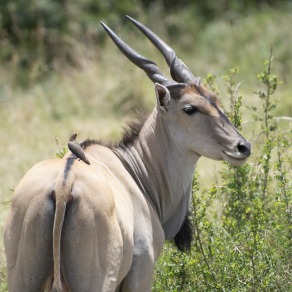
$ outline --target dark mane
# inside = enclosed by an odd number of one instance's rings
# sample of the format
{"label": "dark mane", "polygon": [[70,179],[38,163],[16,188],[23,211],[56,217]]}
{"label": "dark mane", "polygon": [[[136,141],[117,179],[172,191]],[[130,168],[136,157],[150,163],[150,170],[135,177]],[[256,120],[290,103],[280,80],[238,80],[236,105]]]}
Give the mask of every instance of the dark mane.
{"label": "dark mane", "polygon": [[105,142],[99,139],[99,140],[92,139],[88,139],[79,144],[84,149],[92,145],[101,145],[109,148],[113,148],[121,146],[128,146],[133,144],[134,142],[138,137],[140,132],[148,117],[148,114],[144,113],[136,113],[134,118],[131,121],[127,122],[125,127],[123,127],[123,132],[121,140],[116,142]]}
{"label": "dark mane", "polygon": [[80,145],[83,149],[84,150],[88,147],[92,145],[102,145],[109,148],[112,148],[112,143],[110,142],[105,142],[99,139],[100,140],[92,139],[88,139],[80,143]]}
{"label": "dark mane", "polygon": [[127,121],[126,127],[123,127],[124,132],[123,133],[122,138],[117,144],[120,146],[128,146],[133,144],[134,142],[138,137],[140,132],[146,121],[148,117],[148,114],[144,113],[136,113],[135,118],[132,120],[128,122]]}

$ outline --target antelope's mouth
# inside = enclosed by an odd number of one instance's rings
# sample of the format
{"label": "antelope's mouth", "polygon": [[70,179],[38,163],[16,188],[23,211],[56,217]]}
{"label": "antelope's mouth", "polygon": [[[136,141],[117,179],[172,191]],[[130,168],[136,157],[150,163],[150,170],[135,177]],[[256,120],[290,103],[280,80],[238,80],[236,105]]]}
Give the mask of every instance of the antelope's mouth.
{"label": "antelope's mouth", "polygon": [[[236,142],[231,148],[226,148],[222,150],[223,160],[227,161],[229,163],[234,166],[238,166],[243,164],[251,154],[251,143],[244,139],[240,139],[242,140]],[[230,152],[228,151],[231,150]]]}
{"label": "antelope's mouth", "polygon": [[236,155],[230,153],[223,150],[222,151],[224,160],[231,164],[231,165],[236,166],[242,165],[247,159],[249,156],[250,155],[246,155],[239,153],[239,152],[235,154]]}

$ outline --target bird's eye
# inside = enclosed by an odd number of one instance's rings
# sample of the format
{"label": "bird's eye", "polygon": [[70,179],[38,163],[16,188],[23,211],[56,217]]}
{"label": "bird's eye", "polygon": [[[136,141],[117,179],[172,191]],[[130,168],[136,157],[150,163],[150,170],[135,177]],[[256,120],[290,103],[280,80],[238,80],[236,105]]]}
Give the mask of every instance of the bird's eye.
{"label": "bird's eye", "polygon": [[188,104],[183,107],[183,111],[188,115],[192,115],[196,113],[197,111],[198,113],[198,109],[195,107],[189,104]]}

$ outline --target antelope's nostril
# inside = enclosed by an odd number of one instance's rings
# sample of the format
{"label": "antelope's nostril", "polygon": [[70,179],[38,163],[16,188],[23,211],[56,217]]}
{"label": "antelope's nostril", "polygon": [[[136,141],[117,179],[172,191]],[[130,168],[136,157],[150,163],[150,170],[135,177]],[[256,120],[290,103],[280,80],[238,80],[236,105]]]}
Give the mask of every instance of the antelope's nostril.
{"label": "antelope's nostril", "polygon": [[250,142],[246,141],[242,141],[238,143],[237,148],[240,153],[246,156],[249,156],[251,153],[251,146]]}

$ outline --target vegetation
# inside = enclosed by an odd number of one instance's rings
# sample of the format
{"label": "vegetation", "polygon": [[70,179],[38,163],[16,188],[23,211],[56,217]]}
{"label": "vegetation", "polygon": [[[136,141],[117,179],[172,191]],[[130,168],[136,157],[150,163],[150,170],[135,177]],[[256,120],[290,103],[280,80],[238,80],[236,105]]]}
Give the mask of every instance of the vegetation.
{"label": "vegetation", "polygon": [[[199,185],[197,173],[194,180],[193,191],[192,218],[195,231],[195,242],[192,250],[188,254],[182,255],[169,243],[158,263],[153,287],[153,291],[290,291],[292,286],[292,269],[291,255],[292,251],[291,222],[292,216],[291,147],[288,142],[292,137],[292,130],[281,131],[274,116],[276,104],[272,97],[279,84],[277,77],[272,70],[272,54],[265,64],[263,71],[258,75],[258,79],[264,84],[264,89],[258,92],[261,107],[251,109],[257,113],[255,119],[259,124],[261,132],[259,136],[261,147],[255,150],[254,160],[240,167],[232,167],[225,164],[216,183],[204,191]],[[230,94],[232,109],[229,115],[234,124],[240,129],[242,125],[242,98],[233,80],[239,69],[235,67],[225,79],[227,83],[227,90]]]}
{"label": "vegetation", "polygon": [[[103,20],[139,52],[158,63],[166,74],[168,69],[157,52],[122,15],[129,14],[149,26],[171,45],[196,75],[207,76],[205,83],[219,93],[226,111],[234,123],[252,143],[253,154],[246,165],[235,168],[221,162],[215,162],[202,158],[198,165],[193,187],[192,218],[195,231],[195,241],[190,253],[183,254],[175,249],[171,243],[167,243],[157,266],[153,291],[291,291],[292,223],[291,127],[292,107],[290,76],[292,72],[292,32],[288,24],[292,17],[292,7],[290,1],[249,0],[200,1],[183,0],[175,1],[135,1],[131,0],[109,1],[76,0],[72,2],[51,0],[33,1],[29,5],[23,0],[2,0],[0,7],[0,182],[0,233],[3,227],[13,189],[27,170],[38,161],[65,154],[68,137],[73,132],[79,132],[81,139],[92,138],[115,139],[119,136],[125,117],[129,117],[134,109],[151,110],[155,102],[153,87],[142,72],[127,61],[117,50],[99,26],[98,21]],[[0,291],[6,291],[5,268],[3,244],[0,240]],[[271,45],[274,49],[269,55]]]}

